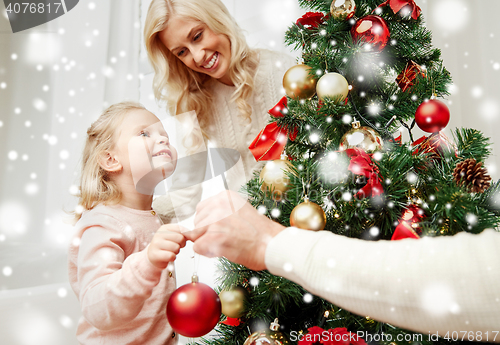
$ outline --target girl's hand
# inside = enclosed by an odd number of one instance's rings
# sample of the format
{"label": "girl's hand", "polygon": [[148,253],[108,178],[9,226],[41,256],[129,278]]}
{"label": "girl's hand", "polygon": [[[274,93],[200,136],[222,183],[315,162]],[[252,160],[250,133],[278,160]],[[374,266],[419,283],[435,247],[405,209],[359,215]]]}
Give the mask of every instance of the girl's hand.
{"label": "girl's hand", "polygon": [[253,270],[261,270],[266,269],[265,260],[265,254],[269,241],[286,227],[258,213],[258,211],[237,193],[230,191],[224,191],[198,204],[194,224],[196,229],[184,233],[185,238],[194,242],[193,250],[197,253],[210,257],[222,256],[235,263],[241,264]]}
{"label": "girl's hand", "polygon": [[181,248],[182,248],[187,244],[184,235],[180,232],[188,230],[183,227],[175,224],[167,224],[160,227],[155,234],[148,248],[147,256],[150,262],[155,266],[161,269],[165,269],[167,267],[168,263],[174,261]]}

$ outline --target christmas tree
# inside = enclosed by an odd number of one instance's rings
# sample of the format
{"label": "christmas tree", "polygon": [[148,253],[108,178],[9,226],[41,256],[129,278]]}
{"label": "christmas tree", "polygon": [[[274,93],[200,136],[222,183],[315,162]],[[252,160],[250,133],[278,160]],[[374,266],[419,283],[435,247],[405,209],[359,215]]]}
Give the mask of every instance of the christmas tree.
{"label": "christmas tree", "polygon": [[[288,70],[284,77],[284,85],[287,95],[270,111],[272,121],[251,146],[258,159],[270,162],[245,186],[250,201],[261,213],[282,224],[306,229],[331,231],[336,234],[368,240],[396,240],[409,237],[417,239],[424,236],[448,236],[463,231],[477,233],[500,224],[500,216],[494,197],[500,187],[498,182],[492,183],[483,163],[490,153],[488,139],[475,129],[456,129],[450,139],[441,132],[451,117],[444,101],[452,78],[440,59],[440,50],[432,47],[431,34],[426,28],[419,8],[413,0],[333,0],[299,0],[300,6],[310,11],[288,29],[285,42],[301,54],[302,61]],[[219,267],[223,274],[216,292],[221,292],[224,316],[217,330],[219,338],[202,340],[204,344],[243,344],[252,332],[278,317],[281,331],[286,337],[291,330],[301,330],[302,334],[330,329],[346,328],[350,332],[362,331],[372,334],[408,334],[412,332],[379,322],[365,315],[355,315],[305,291],[301,286],[265,271],[255,272],[221,258]],[[430,135],[417,139],[411,134],[416,125]],[[406,128],[409,140],[405,142],[397,133],[401,127]]]}

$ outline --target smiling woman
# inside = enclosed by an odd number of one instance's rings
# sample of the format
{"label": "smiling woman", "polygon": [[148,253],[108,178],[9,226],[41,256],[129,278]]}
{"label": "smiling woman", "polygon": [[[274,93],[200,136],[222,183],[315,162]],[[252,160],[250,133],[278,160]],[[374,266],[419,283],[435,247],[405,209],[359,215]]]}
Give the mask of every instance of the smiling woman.
{"label": "smiling woman", "polygon": [[[270,119],[268,112],[283,96],[282,81],[285,71],[295,63],[290,56],[262,49],[251,49],[247,44],[243,33],[220,0],[152,0],[145,21],[144,39],[149,58],[155,71],[153,85],[156,100],[165,100],[170,114],[179,115],[193,110],[200,125],[202,135],[191,135],[191,151],[199,150],[208,139],[218,148],[234,149],[241,155],[241,160],[227,175],[227,188],[238,191],[250,178],[254,170],[259,166],[248,148],[250,144]],[[179,188],[183,182],[173,177],[177,192],[155,198],[154,206],[165,222],[174,217],[182,219],[192,215],[201,196],[201,187],[198,183],[205,177],[206,156],[199,155],[190,166],[177,169],[183,174],[185,188]]]}
{"label": "smiling woman", "polygon": [[227,85],[234,86],[229,75],[229,69],[231,57],[230,43],[228,37],[222,34],[215,34],[207,25],[195,20],[178,16],[173,16],[170,20],[170,25],[159,34],[161,42],[189,68],[194,71],[205,74]]}

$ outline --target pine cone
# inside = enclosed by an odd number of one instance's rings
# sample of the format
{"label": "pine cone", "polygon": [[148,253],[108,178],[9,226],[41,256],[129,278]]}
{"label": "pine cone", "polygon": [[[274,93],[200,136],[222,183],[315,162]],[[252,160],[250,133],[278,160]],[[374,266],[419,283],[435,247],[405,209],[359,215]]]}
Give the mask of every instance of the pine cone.
{"label": "pine cone", "polygon": [[455,168],[453,172],[453,177],[458,186],[465,186],[469,192],[479,193],[483,193],[490,185],[491,177],[487,173],[487,169],[482,167],[483,162],[478,162],[474,159],[470,158],[458,163]]}

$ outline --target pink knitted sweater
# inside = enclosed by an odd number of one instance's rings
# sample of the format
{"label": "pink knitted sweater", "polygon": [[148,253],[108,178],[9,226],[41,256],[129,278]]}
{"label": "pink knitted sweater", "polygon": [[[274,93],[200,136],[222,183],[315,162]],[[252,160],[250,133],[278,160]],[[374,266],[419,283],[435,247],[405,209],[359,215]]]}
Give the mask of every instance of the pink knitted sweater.
{"label": "pink knitted sweater", "polygon": [[147,257],[146,249],[154,234],[161,224],[158,217],[151,211],[136,210],[119,205],[108,206],[100,205],[85,213],[77,223],[75,236],[69,248],[69,277],[72,288],[79,299],[83,316],[79,321],[77,332],[77,338],[80,344],[88,345],[107,344],[149,344],[153,345],[175,344],[177,338],[166,320],[166,305],[168,298],[175,288],[175,276],[172,269],[161,270],[152,265]]}

